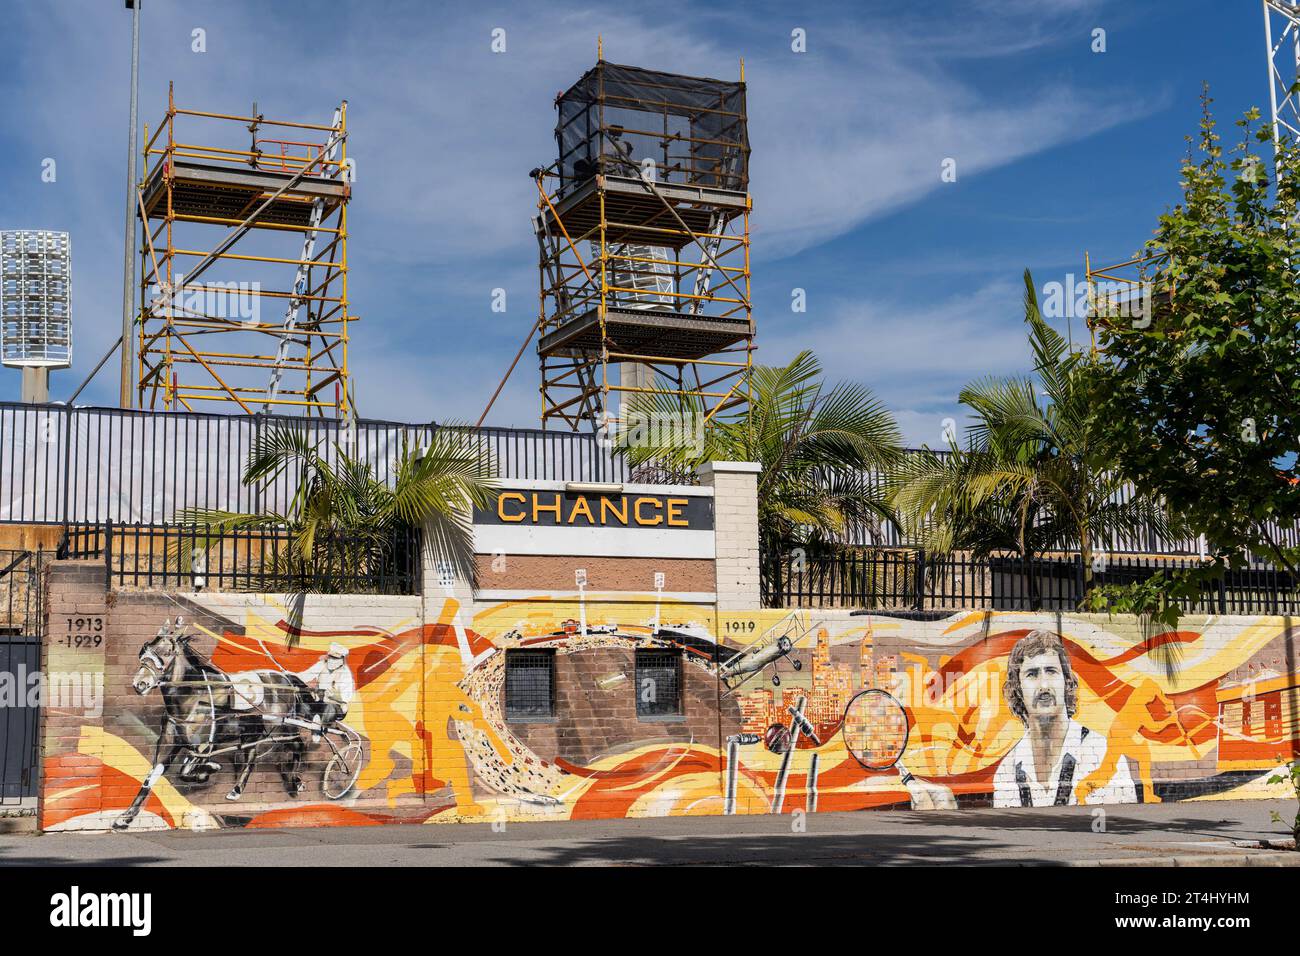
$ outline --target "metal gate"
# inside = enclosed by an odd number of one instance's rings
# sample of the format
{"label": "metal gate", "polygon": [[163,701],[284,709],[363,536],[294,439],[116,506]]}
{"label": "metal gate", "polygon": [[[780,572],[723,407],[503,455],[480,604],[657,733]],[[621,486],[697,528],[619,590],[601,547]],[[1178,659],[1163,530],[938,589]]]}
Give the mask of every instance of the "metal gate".
{"label": "metal gate", "polygon": [[42,622],[41,573],[45,556],[41,551],[0,551],[0,808],[34,806],[39,779],[39,701],[34,698],[32,689],[38,686]]}

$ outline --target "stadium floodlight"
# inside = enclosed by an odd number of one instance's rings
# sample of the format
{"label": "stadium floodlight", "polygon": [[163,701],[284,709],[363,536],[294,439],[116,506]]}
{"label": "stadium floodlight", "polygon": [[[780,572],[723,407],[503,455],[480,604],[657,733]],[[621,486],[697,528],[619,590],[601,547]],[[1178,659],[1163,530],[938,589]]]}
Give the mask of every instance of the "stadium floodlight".
{"label": "stadium floodlight", "polygon": [[0,230],[0,361],[4,366],[23,368],[23,401],[48,401],[48,371],[52,368],[67,368],[71,362],[71,302],[70,241],[68,233],[42,230]]}

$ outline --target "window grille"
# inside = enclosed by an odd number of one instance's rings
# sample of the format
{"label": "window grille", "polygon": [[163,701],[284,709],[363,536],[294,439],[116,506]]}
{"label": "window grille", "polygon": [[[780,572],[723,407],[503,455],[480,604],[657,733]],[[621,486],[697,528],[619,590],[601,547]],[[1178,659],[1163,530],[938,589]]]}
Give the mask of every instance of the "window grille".
{"label": "window grille", "polygon": [[636,650],[636,696],[637,716],[643,718],[655,718],[682,714],[681,673],[682,662],[680,651],[656,649]]}
{"label": "window grille", "polygon": [[555,696],[555,651],[544,649],[532,650],[507,650],[505,666],[505,711],[507,720],[539,720],[553,717]]}

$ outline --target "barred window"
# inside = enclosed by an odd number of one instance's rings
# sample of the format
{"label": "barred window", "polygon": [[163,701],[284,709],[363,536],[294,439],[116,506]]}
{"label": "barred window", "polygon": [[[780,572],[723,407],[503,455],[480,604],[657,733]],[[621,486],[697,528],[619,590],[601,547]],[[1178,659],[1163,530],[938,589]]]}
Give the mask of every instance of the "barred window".
{"label": "barred window", "polygon": [[505,715],[507,720],[539,720],[554,717],[555,685],[555,651],[551,649],[510,649],[506,651],[505,668]]}
{"label": "barred window", "polygon": [[659,649],[638,649],[635,653],[636,687],[636,706],[638,718],[651,718],[680,715],[682,711],[682,659],[679,651]]}

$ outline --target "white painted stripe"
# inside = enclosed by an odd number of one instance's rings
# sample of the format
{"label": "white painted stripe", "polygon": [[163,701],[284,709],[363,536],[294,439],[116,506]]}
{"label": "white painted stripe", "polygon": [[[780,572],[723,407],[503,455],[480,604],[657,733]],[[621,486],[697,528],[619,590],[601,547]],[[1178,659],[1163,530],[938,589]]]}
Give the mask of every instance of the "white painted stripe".
{"label": "white painted stripe", "polygon": [[716,600],[716,592],[663,592],[661,598],[652,592],[634,591],[621,592],[613,591],[588,591],[582,596],[576,591],[567,591],[536,589],[484,589],[475,592],[475,601],[507,601],[520,600],[577,601],[583,596],[588,603],[597,602],[654,603],[658,600],[685,603],[714,604]]}
{"label": "white painted stripe", "polygon": [[535,555],[587,557],[680,558],[714,559],[715,555],[715,536],[712,530],[633,528],[594,528],[493,525],[475,525],[474,530],[475,551],[480,554]]}
{"label": "white painted stripe", "polygon": [[[624,494],[660,495],[667,496],[714,497],[714,488],[710,486],[692,486],[662,485],[638,483],[626,483],[621,486]],[[600,482],[570,482],[541,479],[523,479],[503,477],[496,479],[496,489],[501,490],[543,490],[564,491],[566,484],[605,484]],[[586,494],[599,496],[594,491]]]}

